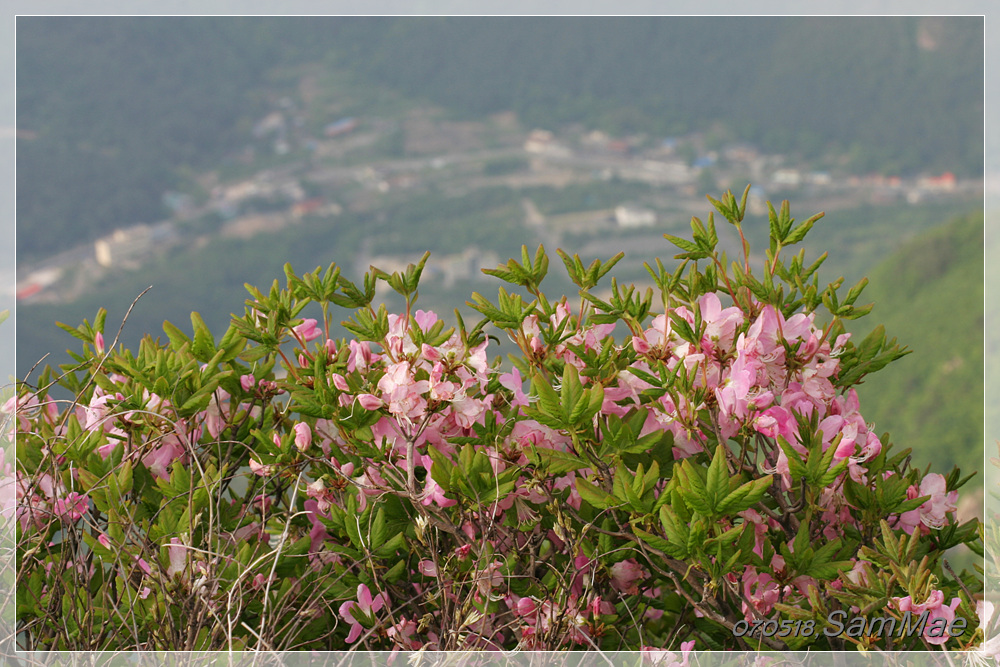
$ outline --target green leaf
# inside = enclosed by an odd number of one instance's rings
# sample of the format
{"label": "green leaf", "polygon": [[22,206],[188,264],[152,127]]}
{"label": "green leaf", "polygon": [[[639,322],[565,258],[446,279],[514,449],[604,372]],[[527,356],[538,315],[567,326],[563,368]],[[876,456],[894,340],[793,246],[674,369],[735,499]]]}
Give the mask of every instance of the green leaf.
{"label": "green leaf", "polygon": [[207,362],[215,355],[216,349],[213,338],[207,326],[198,312],[191,312],[191,320],[194,332],[194,339],[191,351],[200,362]]}
{"label": "green leaf", "polygon": [[745,483],[727,495],[716,507],[719,514],[736,514],[748,509],[761,500],[772,483],[772,474],[767,476]]}
{"label": "green leaf", "polygon": [[132,490],[133,482],[133,470],[131,461],[124,461],[117,476],[117,482],[121,493],[126,494]]}
{"label": "green leaf", "polygon": [[576,477],[575,484],[578,491],[582,499],[597,509],[608,509],[616,506],[620,504],[614,497],[581,477]]}
{"label": "green leaf", "polygon": [[672,508],[668,506],[662,506],[659,513],[661,524],[669,541],[676,546],[686,551],[686,546],[689,540],[690,532],[689,528],[686,522],[676,515]]}
{"label": "green leaf", "polygon": [[692,252],[696,253],[700,250],[697,244],[684,238],[666,234],[663,237],[679,248],[688,252]]}
{"label": "green leaf", "polygon": [[344,524],[345,530],[349,539],[354,546],[360,549],[366,546],[363,541],[361,535],[361,531],[360,516],[357,509],[357,501],[353,496],[349,496],[347,503],[347,512]]}
{"label": "green leaf", "polygon": [[683,473],[682,485],[678,487],[678,491],[687,505],[704,516],[709,516],[712,512],[713,508],[709,502],[707,490],[704,482],[688,460],[685,460],[678,469]]}
{"label": "green leaf", "polygon": [[652,547],[677,559],[685,559],[688,555],[687,549],[684,545],[674,543],[638,528],[632,528],[635,535]]}
{"label": "green leaf", "polygon": [[541,447],[536,447],[532,449],[544,467],[544,471],[550,475],[563,475],[569,472],[588,467],[590,464],[582,459],[568,452]]}
{"label": "green leaf", "polygon": [[164,321],[163,328],[169,339],[173,349],[178,350],[183,347],[183,344],[190,343],[190,338],[177,327],[168,321]]}
{"label": "green leaf", "polygon": [[707,473],[706,488],[708,497],[707,501],[711,512],[715,512],[719,502],[728,495],[729,488],[728,473],[726,462],[725,446],[720,443],[717,447]]}
{"label": "green leaf", "polygon": [[819,580],[828,580],[835,579],[838,573],[851,570],[854,564],[852,561],[834,561],[820,564],[815,564],[811,566],[806,574]]}
{"label": "green leaf", "polygon": [[369,534],[369,548],[374,551],[384,544],[389,535],[386,523],[384,509],[379,507],[376,512]]}

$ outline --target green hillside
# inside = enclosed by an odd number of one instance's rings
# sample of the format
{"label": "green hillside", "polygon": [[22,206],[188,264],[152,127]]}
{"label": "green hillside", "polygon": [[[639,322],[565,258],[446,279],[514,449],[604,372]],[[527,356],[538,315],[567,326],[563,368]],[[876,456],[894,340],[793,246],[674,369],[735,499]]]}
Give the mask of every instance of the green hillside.
{"label": "green hillside", "polygon": [[877,304],[869,317],[854,323],[856,336],[868,332],[876,323],[884,323],[887,333],[914,352],[867,379],[858,392],[866,419],[875,424],[878,434],[888,430],[897,446],[914,448],[914,463],[921,468],[933,462],[935,471],[957,465],[965,472],[983,471],[983,230],[984,220],[982,212],[961,217],[908,243],[870,273],[871,281],[861,300]]}
{"label": "green hillside", "polygon": [[947,169],[968,174],[981,173],[983,23],[979,18],[873,17],[502,17],[485,20],[473,17],[445,18],[397,18],[389,23],[371,18],[333,43],[336,64],[413,96],[427,99],[470,117],[505,110],[517,111],[526,123],[554,129],[563,123],[582,122],[616,133],[643,132],[662,135],[711,130],[760,144],[766,152],[792,152],[812,158],[846,152],[855,169],[910,173],[931,169]]}
{"label": "green hillside", "polygon": [[122,226],[161,219],[169,213],[160,198],[165,191],[183,186],[185,170],[216,166],[223,156],[247,142],[254,118],[267,109],[265,72],[279,66],[321,56],[336,25],[325,31],[305,18],[123,17],[19,17],[17,27],[18,127],[32,134],[17,143],[17,252],[20,259],[51,254]]}

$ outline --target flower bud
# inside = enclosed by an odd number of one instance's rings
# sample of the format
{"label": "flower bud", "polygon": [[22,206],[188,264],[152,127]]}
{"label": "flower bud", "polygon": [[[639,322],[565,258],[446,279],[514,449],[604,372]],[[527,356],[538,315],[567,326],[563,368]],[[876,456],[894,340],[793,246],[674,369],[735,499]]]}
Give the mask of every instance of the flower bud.
{"label": "flower bud", "polygon": [[309,425],[299,421],[293,428],[295,434],[294,441],[296,447],[301,453],[307,450],[311,444],[312,440],[312,435]]}

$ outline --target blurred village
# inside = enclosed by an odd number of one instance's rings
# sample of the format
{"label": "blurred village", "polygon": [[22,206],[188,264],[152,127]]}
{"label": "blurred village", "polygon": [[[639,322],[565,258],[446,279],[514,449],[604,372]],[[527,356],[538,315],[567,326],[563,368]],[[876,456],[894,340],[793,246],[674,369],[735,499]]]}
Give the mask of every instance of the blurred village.
{"label": "blurred village", "polygon": [[[714,138],[710,132],[675,137],[615,136],[576,124],[556,129],[525,128],[513,113],[499,113],[481,121],[455,121],[426,108],[409,109],[398,117],[330,117],[316,132],[301,102],[284,96],[252,128],[246,147],[222,168],[197,175],[192,192],[164,192],[165,220],[127,223],[105,237],[18,269],[15,296],[20,303],[65,303],[73,300],[118,271],[141,269],[153,256],[186,247],[199,248],[214,236],[242,238],[279,232],[308,219],[323,219],[335,226],[343,212],[378,212],[386,203],[431,190],[456,197],[497,185],[517,190],[599,182],[648,184],[647,194],[605,206],[544,215],[528,195],[522,199],[523,225],[546,247],[555,248],[567,235],[592,241],[581,250],[606,255],[611,236],[621,248],[643,248],[651,238],[686,227],[692,216],[707,213],[705,194],[731,188],[738,194],[751,182],[749,214],[766,215],[765,201],[794,197],[800,208],[829,211],[862,205],[917,204],[937,200],[982,198],[983,180],[959,179],[949,172],[908,177],[880,174],[852,174],[837,165],[819,167],[779,154],[766,154],[750,143]],[[470,246],[457,253],[431,255],[424,274],[448,286],[482,278],[480,268],[494,268],[501,259],[492,249]],[[420,255],[376,249],[367,241],[354,260],[359,274],[373,264],[389,272],[400,270]]]}

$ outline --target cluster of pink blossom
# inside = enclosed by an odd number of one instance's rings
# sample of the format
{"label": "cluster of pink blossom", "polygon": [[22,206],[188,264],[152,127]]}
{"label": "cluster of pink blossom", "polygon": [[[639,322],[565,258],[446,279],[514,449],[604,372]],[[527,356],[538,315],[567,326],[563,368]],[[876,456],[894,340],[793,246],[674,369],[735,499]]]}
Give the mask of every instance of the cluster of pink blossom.
{"label": "cluster of pink blossom", "polygon": [[[881,442],[861,417],[855,391],[840,395],[833,385],[847,333],[830,343],[810,313],[786,318],[771,305],[760,306],[753,318],[736,307],[723,308],[716,294],[706,294],[697,301],[698,315],[681,305],[672,311],[690,326],[702,325],[700,345],[684,340],[666,315],[655,316],[649,328],[630,337],[636,360],[605,388],[600,415],[624,416],[637,409],[647,411],[641,435],[664,430],[673,432],[675,459],[698,455],[712,439],[754,435],[783,439],[804,456],[797,417],[817,417],[825,449],[836,446],[832,466],[847,458],[852,479],[866,483],[864,462],[881,452]],[[383,415],[370,430],[389,453],[387,465],[369,459],[358,477],[354,463],[335,459],[345,444],[334,424],[318,419],[312,428],[302,421],[293,426],[295,448],[305,452],[315,437],[337,473],[358,487],[361,511],[368,497],[401,490],[408,467],[422,471],[423,487],[416,498],[422,505],[447,509],[457,504],[433,477],[428,445],[450,458],[457,454],[451,438],[469,435],[491,409],[501,418],[508,404],[517,421],[503,442],[482,445],[495,474],[528,463],[527,453],[540,447],[573,453],[570,436],[524,416],[523,409],[530,404],[517,369],[497,377],[509,394],[503,398],[485,391],[490,378],[499,374],[487,365],[485,343],[469,350],[456,333],[442,345],[414,344],[407,318],[389,315],[389,333],[379,354],[366,342],[351,341],[345,369],[331,373],[331,383],[342,392],[338,401],[345,410],[357,406]],[[559,303],[548,323],[554,330],[564,325],[568,334],[560,342],[546,345],[537,314],[525,318],[519,338],[530,359],[556,358],[581,370],[586,367],[574,350],[598,350],[615,329],[614,324],[579,327],[566,303]],[[529,648],[550,617],[578,619],[566,636],[574,643],[586,642],[585,609],[614,608],[609,601],[583,605],[578,575],[569,601],[554,609],[552,601],[537,604],[529,597],[506,596],[513,615],[520,620],[520,643]],[[774,603],[795,593],[805,599],[812,577],[784,578],[784,560],[776,554],[765,572],[749,565],[737,582],[743,594],[745,617],[771,614]],[[558,475],[544,488],[521,477],[511,493],[494,504],[491,520],[499,524],[513,507],[519,525],[536,521],[543,503],[567,488],[566,505],[579,510],[581,501],[573,480],[593,473],[585,468]],[[943,496],[943,477],[930,475],[910,493],[933,496],[923,507],[898,518],[901,527],[942,525],[945,513],[954,511],[954,493]],[[643,391],[654,387],[642,377],[656,376],[659,361],[670,371],[682,364],[704,401],[695,405],[688,394],[668,391],[652,401],[640,400]],[[610,566],[603,580],[619,595],[649,594],[649,573],[632,558]],[[822,490],[824,536],[833,540],[852,519],[848,503],[837,490],[840,481]],[[761,556],[763,541],[780,526],[772,519],[748,509],[741,516],[754,526],[756,555]],[[320,479],[308,485],[311,511],[321,516],[339,496]],[[792,488],[786,453],[776,446],[765,454],[771,472],[778,473],[785,489]],[[472,574],[484,595],[501,583],[501,574],[491,566]],[[483,538],[484,525],[475,512],[459,527],[471,544]],[[405,619],[394,626],[393,637],[405,637],[405,645],[423,645]],[[320,336],[314,321],[296,327],[296,338],[305,343]],[[378,378],[355,393],[343,372]],[[438,321],[434,314],[418,310],[413,319],[425,333]],[[432,561],[423,561],[417,569],[423,576],[444,576]],[[325,532],[314,515],[314,546],[320,548]],[[273,474],[273,468],[251,461],[251,468],[259,475]],[[562,549],[564,539],[551,529],[545,537]],[[319,350],[333,358],[337,347],[328,340]],[[300,367],[309,367],[311,352],[302,351]],[[706,407],[716,423],[698,421]]]}
{"label": "cluster of pink blossom", "polygon": [[[666,315],[655,317],[650,328],[632,338],[632,346],[641,358],[633,367],[656,376],[653,361],[663,361],[671,372],[679,365],[695,373],[695,387],[708,391],[707,403],[695,406],[681,404],[670,394],[660,398],[651,416],[661,428],[672,430],[678,443],[674,456],[687,457],[701,450],[704,442],[716,435],[724,440],[739,434],[758,433],[769,438],[783,437],[801,454],[805,454],[795,418],[818,416],[825,449],[836,441],[835,463],[848,458],[855,479],[863,472],[859,465],[881,452],[881,444],[860,415],[856,393],[851,389],[845,397],[838,394],[831,380],[838,373],[839,357],[850,334],[842,334],[831,344],[824,331],[814,325],[815,314],[798,313],[787,319],[772,305],[759,306],[759,312],[751,319],[738,307],[723,308],[717,295],[709,292],[698,299],[698,313],[703,328],[698,346],[682,338]],[[637,404],[638,392],[651,386],[634,375],[619,383],[619,392],[605,394],[610,401],[628,396]],[[716,408],[718,434],[707,434],[689,417],[706,406]],[[772,470],[781,476],[787,489],[790,485],[787,455],[779,448],[770,463]],[[681,305],[672,312],[693,327],[697,321],[693,312]]]}
{"label": "cluster of pink blossom", "polygon": [[[358,456],[338,418],[287,420],[268,437],[277,450],[308,466],[304,506],[309,521],[310,561],[314,567],[348,568],[336,549],[329,549],[331,510],[347,511],[352,496],[360,513],[385,493],[408,498],[423,517],[453,523],[455,542],[452,560],[421,559],[412,573],[411,594],[428,595],[433,581],[446,605],[461,606],[465,594],[479,606],[495,605],[464,625],[462,648],[497,648],[512,640],[523,649],[594,645],[603,631],[602,618],[616,615],[625,600],[658,597],[664,582],[631,556],[606,565],[586,555],[559,524],[543,529],[541,519],[556,502],[578,513],[583,503],[576,481],[594,478],[598,462],[538,479],[533,466],[536,451],[548,449],[585,461],[572,434],[530,418],[534,398],[526,395],[520,370],[503,373],[488,363],[486,342],[471,346],[457,333],[435,346],[423,341],[439,321],[435,314],[418,310],[412,318],[389,314],[387,336],[378,344],[354,340],[339,348],[331,339],[309,346],[324,333],[310,318],[291,329],[300,349],[289,377],[313,371],[315,355],[323,355],[341,416],[362,410],[378,414],[369,431],[380,457]],[[799,425],[812,418],[818,423],[824,452],[834,447],[831,466],[846,460],[848,470],[819,494],[823,537],[835,541],[855,520],[840,488],[845,474],[857,483],[871,485],[864,464],[880,453],[883,445],[862,417],[854,389],[841,393],[834,387],[848,333],[831,342],[809,313],[786,317],[773,306],[754,303],[751,314],[708,293],[694,303],[654,317],[648,328],[634,328],[623,345],[616,344],[616,324],[582,325],[563,301],[546,322],[531,313],[513,336],[533,370],[550,372],[555,361],[586,371],[582,356],[611,346],[630,360],[602,387],[603,397],[587,438],[601,444],[600,420],[643,414],[640,436],[670,431],[675,461],[710,453],[714,443],[733,439],[768,444],[758,452],[756,475],[775,473],[784,492],[793,488],[787,452],[772,442],[780,438],[804,458],[808,453]],[[186,465],[193,446],[224,439],[226,430],[244,416],[257,420],[270,399],[285,390],[275,382],[244,371],[235,396],[217,387],[203,412],[182,419],[168,400],[143,388],[141,410],[119,408],[136,389],[125,376],[111,374],[117,392],[96,388],[88,402],[69,415],[86,431],[101,434],[96,450],[104,460],[118,447],[157,478],[169,479],[171,466]],[[339,606],[339,617],[349,625],[348,644],[376,633],[398,650],[439,649],[441,639],[426,623],[442,610],[421,617],[388,614],[389,591],[375,594],[362,582],[355,597]],[[460,449],[455,440],[470,439],[489,417],[511,424],[500,439],[476,443],[495,477],[514,471],[514,486],[489,504],[470,507],[445,479],[435,479],[435,455],[457,462]],[[740,591],[746,620],[772,615],[776,603],[806,600],[815,578],[786,575],[785,559],[775,553],[768,564],[748,565],[725,576],[732,589]],[[523,548],[529,541],[544,542],[570,564],[564,597],[512,593],[507,580],[513,575],[504,559],[482,556]],[[89,510],[90,500],[50,475],[35,475],[31,485],[18,474],[17,495],[22,526],[44,526],[43,514],[74,523]],[[947,492],[944,477],[930,473],[907,497],[931,496],[923,505],[892,520],[908,533],[942,527],[956,507],[957,492]],[[249,539],[268,544],[264,525],[274,499],[263,493],[240,511],[241,527],[223,537],[237,545]],[[738,513],[744,525],[752,526],[753,552],[760,559],[777,534],[794,551],[775,516],[749,508]],[[67,431],[51,401],[43,405],[30,393],[2,408],[29,426],[26,414],[40,412],[57,435]],[[177,536],[167,542],[166,580],[199,567]],[[900,611],[929,609],[932,616],[953,619],[957,601],[944,607],[939,590],[922,604],[894,597]],[[248,458],[251,473],[267,479],[280,472],[273,459],[255,453]],[[683,643],[683,657],[644,647],[652,661],[686,665],[693,642]],[[645,619],[659,619],[664,611],[651,606],[642,611]],[[671,480],[666,476],[654,482],[654,495],[660,495]],[[272,580],[260,573],[249,584],[257,590]],[[676,386],[664,375],[680,370],[685,382]],[[866,563],[854,559],[856,580],[866,575]],[[252,506],[262,520],[242,520]],[[697,342],[685,339],[687,329],[697,331]],[[150,566],[142,559],[136,566],[148,575]],[[581,375],[583,386],[593,385],[592,376]],[[505,533],[496,529],[503,524],[517,528]],[[552,331],[566,332],[557,342]]]}
{"label": "cluster of pink blossom", "polygon": [[[62,480],[48,472],[41,473],[33,477],[25,474],[19,468],[14,472],[9,464],[0,458],[0,485],[3,501],[3,516],[9,519],[12,509],[23,530],[31,526],[39,530],[53,520],[74,523],[82,518],[88,508],[89,501],[86,495],[67,489]],[[13,417],[11,427],[22,433],[31,433],[31,419],[39,418],[50,424],[54,423],[58,417],[58,411],[52,401],[40,402],[34,393],[28,392],[19,396],[13,396],[0,407],[0,413]]]}
{"label": "cluster of pink blossom", "polygon": [[957,510],[958,491],[947,492],[946,481],[943,475],[936,473],[929,473],[922,480],[918,488],[911,485],[907,491],[907,497],[912,500],[924,496],[931,496],[918,508],[904,513],[899,516],[896,526],[902,528],[906,533],[911,534],[917,530],[926,535],[933,529],[942,528],[947,522],[947,515]]}
{"label": "cluster of pink blossom", "polygon": [[82,518],[89,508],[89,498],[84,494],[73,491],[67,491],[62,481],[44,472],[33,479],[25,475],[18,474],[16,484],[17,517],[24,531],[30,526],[40,529],[47,525],[53,518],[59,521],[74,523]]}
{"label": "cluster of pink blossom", "polygon": [[[865,422],[853,384],[906,351],[874,334],[856,346],[838,320],[857,316],[858,287],[840,302],[836,283],[821,293],[799,255],[790,265],[778,261],[780,250],[800,241],[816,217],[794,228],[786,207],[769,214],[771,250],[762,281],[753,276],[742,228],[745,205],[730,194],[713,204],[743,239],[743,263],[727,267],[712,220],[692,220],[693,242],[667,236],[684,251],[678,272],[652,271],[666,312],[650,312],[654,299],[614,285],[607,304],[589,291],[620,257],[589,267],[559,252],[583,300],[576,313],[566,298],[551,302],[539,290],[549,264],[543,250],[488,273],[525,289],[536,301],[502,289],[496,306],[476,293],[471,305],[486,316],[475,328],[447,332],[436,314],[412,306],[424,261],[392,275],[374,268],[359,288],[333,267],[298,278],[287,265],[288,288],[251,292],[247,310],[218,342],[195,313],[193,339],[166,322],[169,347],[148,336],[137,353],[104,348],[104,312],[72,333],[86,342],[79,367],[57,382],[77,393],[73,406],[60,413],[45,387],[32,392],[26,383],[1,408],[25,448],[15,470],[0,457],[0,510],[14,499],[24,541],[36,541],[28,584],[39,609],[56,608],[43,576],[79,576],[96,606],[86,617],[116,623],[121,590],[139,597],[145,637],[170,643],[160,626],[162,601],[178,600],[206,620],[226,609],[229,642],[282,643],[267,627],[294,628],[293,646],[421,651],[468,650],[641,649],[644,661],[668,667],[687,667],[696,640],[709,646],[782,648],[803,640],[815,647],[879,647],[879,638],[785,639],[735,631],[786,616],[818,618],[828,608],[860,610],[889,599],[890,614],[922,613],[944,623],[971,616],[968,580],[949,581],[936,554],[959,543],[974,544],[974,525],[955,526],[958,475],[920,474]],[[488,360],[487,324],[505,331],[520,353],[509,372]],[[405,316],[371,305],[380,280],[406,299]],[[345,326],[357,339],[331,340],[330,305],[359,309]],[[60,631],[26,607],[18,620],[57,643]],[[193,643],[218,641],[220,635],[205,626],[171,631]],[[888,567],[922,549],[932,554],[915,568]],[[813,310],[823,303],[834,318],[821,327]],[[944,644],[955,638],[924,633],[927,644]],[[316,306],[323,319],[298,318]]]}

